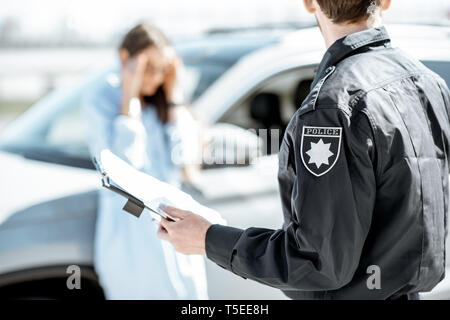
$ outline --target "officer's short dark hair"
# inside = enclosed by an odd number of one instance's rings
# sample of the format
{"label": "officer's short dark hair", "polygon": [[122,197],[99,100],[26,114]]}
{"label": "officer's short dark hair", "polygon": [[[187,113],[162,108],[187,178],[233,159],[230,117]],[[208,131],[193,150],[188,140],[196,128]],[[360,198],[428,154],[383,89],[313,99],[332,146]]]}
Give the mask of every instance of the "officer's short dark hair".
{"label": "officer's short dark hair", "polygon": [[376,14],[381,4],[381,0],[316,0],[324,14],[335,23],[352,23],[361,21],[368,18],[372,15]]}

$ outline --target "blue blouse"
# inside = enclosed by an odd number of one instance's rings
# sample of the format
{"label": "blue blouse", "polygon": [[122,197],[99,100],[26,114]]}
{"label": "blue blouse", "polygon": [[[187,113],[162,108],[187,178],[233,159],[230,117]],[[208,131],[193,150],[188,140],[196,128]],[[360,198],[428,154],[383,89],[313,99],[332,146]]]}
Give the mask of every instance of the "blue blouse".
{"label": "blue blouse", "polygon": [[[99,205],[94,248],[94,264],[107,299],[208,299],[204,257],[196,255],[184,255],[176,252],[171,244],[156,237],[157,227],[149,214],[145,211],[139,219],[121,210],[127,200],[107,190],[100,190]],[[136,168],[163,181],[179,186],[181,179],[179,167],[188,161],[196,142],[192,137],[195,123],[187,112],[174,123],[163,124],[159,119],[154,107],[143,108],[141,118],[133,118],[120,114],[121,100],[120,71],[111,71],[86,93],[84,104],[90,151],[92,156],[98,156],[101,150],[107,148]]]}

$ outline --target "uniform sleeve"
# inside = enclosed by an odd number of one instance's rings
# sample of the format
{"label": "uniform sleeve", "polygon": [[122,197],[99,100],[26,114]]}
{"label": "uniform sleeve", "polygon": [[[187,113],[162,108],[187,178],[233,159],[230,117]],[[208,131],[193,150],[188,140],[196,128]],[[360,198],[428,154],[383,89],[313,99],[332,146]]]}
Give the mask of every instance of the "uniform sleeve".
{"label": "uniform sleeve", "polygon": [[84,103],[85,117],[87,126],[88,138],[88,142],[91,156],[99,157],[101,150],[109,148],[112,152],[138,169],[142,168],[146,161],[147,156],[145,150],[147,137],[145,129],[140,118],[132,118],[119,113],[120,106],[116,105],[100,94],[94,92],[85,96]]}
{"label": "uniform sleeve", "polygon": [[[240,229],[218,225],[214,225],[209,228],[206,237],[206,253],[208,258],[238,275],[284,290],[333,290],[342,287],[351,280],[357,268],[362,250],[370,225],[374,203],[376,186],[374,168],[374,139],[368,119],[361,113],[350,115],[335,107],[317,109],[293,118],[284,138],[279,157],[280,165],[279,177],[281,198],[286,221],[283,228],[279,230],[258,228]],[[315,127],[342,128],[342,137],[339,145],[334,151],[339,150],[339,155],[334,165],[330,162],[321,169],[330,169],[324,175],[316,176],[308,170],[307,165],[314,170],[314,164],[310,160],[318,162],[317,157],[322,156],[322,162],[332,161],[332,157],[325,159],[330,154],[315,148],[316,159],[305,157],[302,161],[302,133],[305,126]],[[304,141],[304,152],[311,148],[311,141]],[[247,213],[257,217],[257,213]],[[317,145],[324,146],[316,140]]]}

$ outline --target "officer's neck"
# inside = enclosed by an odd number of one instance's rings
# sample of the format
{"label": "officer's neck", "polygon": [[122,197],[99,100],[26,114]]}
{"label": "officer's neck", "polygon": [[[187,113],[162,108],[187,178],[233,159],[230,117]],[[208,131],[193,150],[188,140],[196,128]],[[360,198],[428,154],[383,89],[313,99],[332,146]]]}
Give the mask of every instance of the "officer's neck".
{"label": "officer's neck", "polygon": [[322,15],[317,15],[317,21],[321,30],[322,34],[324,38],[327,49],[337,40],[342,38],[350,34],[358,32],[372,28],[381,25],[381,22],[378,18],[376,21],[373,19],[368,19],[357,23],[341,24],[334,23],[329,19]]}

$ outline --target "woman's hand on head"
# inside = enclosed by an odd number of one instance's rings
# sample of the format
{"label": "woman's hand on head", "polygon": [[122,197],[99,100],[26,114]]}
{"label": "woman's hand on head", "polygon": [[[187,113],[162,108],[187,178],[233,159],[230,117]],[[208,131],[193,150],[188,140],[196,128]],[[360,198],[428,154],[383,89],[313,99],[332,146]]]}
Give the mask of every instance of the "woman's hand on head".
{"label": "woman's hand on head", "polygon": [[167,69],[165,75],[163,87],[169,103],[179,103],[181,102],[177,92],[176,83],[177,76],[181,67],[182,63],[180,58],[176,54],[173,48],[170,47],[167,59],[168,59]]}
{"label": "woman's hand on head", "polygon": [[144,74],[147,63],[147,56],[141,53],[135,56],[122,59],[121,80],[123,97],[122,98],[122,114],[129,115],[130,111],[130,103],[131,99],[135,98],[139,98],[139,94],[142,84]]}

